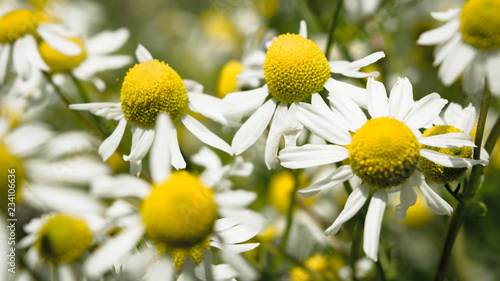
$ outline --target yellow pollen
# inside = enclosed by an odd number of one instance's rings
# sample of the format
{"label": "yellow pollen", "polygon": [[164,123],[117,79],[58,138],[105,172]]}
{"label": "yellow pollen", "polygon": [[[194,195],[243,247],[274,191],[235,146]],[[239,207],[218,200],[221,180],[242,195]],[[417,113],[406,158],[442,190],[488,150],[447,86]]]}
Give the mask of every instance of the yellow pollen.
{"label": "yellow pollen", "polygon": [[500,7],[500,0],[469,0],[464,4],[461,16],[461,29],[464,41],[479,49],[487,50],[500,48],[500,19],[499,15]]}
{"label": "yellow pollen", "polygon": [[25,177],[22,160],[9,153],[0,141],[0,186],[0,208],[6,215],[9,202],[10,203],[15,203],[21,201],[21,192],[20,192],[22,184],[25,180]]}
{"label": "yellow pollen", "polygon": [[39,22],[39,17],[38,13],[28,10],[15,10],[4,15],[0,20],[0,44],[11,44],[26,35],[31,34],[35,34],[35,32]]}
{"label": "yellow pollen", "polygon": [[73,56],[68,56],[61,53],[54,49],[48,44],[43,40],[39,45],[39,51],[42,58],[45,62],[50,68],[51,72],[55,73],[62,72],[68,72],[79,66],[81,62],[85,60],[86,56],[86,51],[82,41],[76,37],[68,39],[77,44],[81,47],[82,51],[79,55]]}
{"label": "yellow pollen", "polygon": [[[147,237],[156,244],[158,251],[162,254],[170,252],[174,260],[178,259],[183,261],[188,255],[196,262],[201,261],[196,257],[201,257],[202,250],[207,248],[207,240],[209,236],[213,231],[213,225],[218,216],[216,205],[214,201],[212,191],[204,186],[196,176],[192,175],[185,171],[175,172],[163,183],[154,187],[149,197],[143,201],[140,210],[145,224]],[[184,259],[179,258],[185,252]]]}
{"label": "yellow pollen", "polygon": [[[439,165],[421,156],[419,161],[420,168],[426,177],[437,183],[442,184],[456,180],[466,172],[467,168],[452,168]],[[472,159],[473,149],[472,147],[443,148],[428,146],[424,145],[422,148],[433,150],[438,152],[456,157]],[[426,130],[422,135],[425,137],[450,133],[463,132],[455,127],[448,125],[442,125],[440,126],[436,126]]]}
{"label": "yellow pollen", "polygon": [[283,102],[290,103],[303,100],[313,94],[322,90],[325,83],[330,76],[330,68],[327,60],[324,54],[314,42],[302,36],[294,34],[285,34],[280,36],[273,41],[267,52],[264,65],[264,69],[265,81],[268,86],[270,94],[277,100]]}
{"label": "yellow pollen", "polygon": [[176,71],[171,68],[168,64],[156,60],[138,63],[126,73],[122,87],[120,99],[123,111],[127,120],[132,123],[144,127],[151,127],[155,125],[157,115],[161,112],[168,112],[172,120],[176,120],[185,112],[188,102],[187,91],[181,78]]}
{"label": "yellow pollen", "polygon": [[368,186],[375,188],[388,188],[399,185],[407,181],[414,171],[417,166],[419,157],[420,144],[412,131],[402,122],[390,117],[382,117],[369,120],[356,133],[353,138],[349,148],[349,157],[352,168],[356,175],[362,179]]}
{"label": "yellow pollen", "polygon": [[79,218],[68,215],[57,215],[47,221],[41,229],[37,240],[35,244],[39,251],[42,257],[52,263],[58,264],[71,262],[80,258],[86,249],[90,246],[92,239],[92,235],[85,222]]}
{"label": "yellow pollen", "polygon": [[217,95],[220,99],[224,97],[229,93],[235,92],[237,89],[237,75],[243,71],[243,67],[241,63],[237,61],[232,60],[223,67],[220,72],[218,81],[217,86]]}

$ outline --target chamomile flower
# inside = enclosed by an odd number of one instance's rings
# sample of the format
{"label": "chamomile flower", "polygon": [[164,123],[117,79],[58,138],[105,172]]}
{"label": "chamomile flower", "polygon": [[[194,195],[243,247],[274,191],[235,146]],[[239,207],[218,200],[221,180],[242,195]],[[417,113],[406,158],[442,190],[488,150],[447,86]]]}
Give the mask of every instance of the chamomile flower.
{"label": "chamomile flower", "polygon": [[[157,253],[157,260],[147,273],[146,280],[157,280],[154,276],[165,276],[166,280],[172,280],[173,276],[184,271],[185,263],[199,265],[208,250],[212,247],[222,250],[229,264],[236,269],[243,269],[255,274],[237,254],[248,251],[258,246],[258,243],[243,243],[256,235],[263,226],[262,218],[245,208],[257,198],[255,193],[241,190],[216,193],[205,185],[199,177],[186,171],[178,171],[169,175],[163,180],[157,180],[153,186],[144,180],[127,175],[122,175],[115,178],[107,177],[97,178],[91,187],[95,195],[104,198],[139,198],[141,202],[138,209],[127,203],[121,216],[124,223],[123,231],[107,241],[93,253],[84,266],[84,270],[91,279],[108,270],[119,262],[124,255],[131,253],[143,235],[147,240],[146,244],[154,248]],[[152,178],[159,178],[156,174]]]}
{"label": "chamomile flower", "polygon": [[[267,51],[262,71],[255,75],[265,79],[266,83],[263,87],[248,91],[229,93],[222,101],[222,107],[223,113],[227,120],[233,123],[238,123],[242,117],[251,115],[236,133],[232,142],[233,153],[237,155],[241,154],[253,144],[270,124],[269,134],[267,138],[265,152],[265,165],[270,169],[274,168],[277,163],[277,153],[282,135],[294,135],[300,129],[294,117],[295,108],[302,106],[299,102],[324,89],[331,91],[345,84],[330,77],[332,72],[346,76],[359,78],[379,74],[377,73],[362,73],[359,69],[384,57],[384,52],[375,53],[355,62],[335,61],[329,62],[319,47],[312,41],[307,38],[306,24],[302,20],[299,34],[284,34],[273,40]],[[350,85],[345,87],[355,87]]]}
{"label": "chamomile flower", "polygon": [[441,65],[438,74],[442,82],[447,86],[452,85],[463,73],[462,86],[465,92],[473,94],[481,91],[486,85],[493,94],[500,96],[500,20],[497,16],[500,11],[500,0],[468,0],[461,9],[451,9],[445,12],[437,12],[430,14],[436,19],[446,23],[442,26],[424,33],[418,39],[417,43],[423,45],[436,45],[434,65]]}
{"label": "chamomile flower", "polygon": [[[338,232],[341,226],[358,212],[372,194],[365,221],[363,248],[369,258],[377,260],[380,230],[384,211],[387,203],[387,193],[400,190],[401,203],[396,209],[396,216],[400,219],[404,219],[407,209],[416,203],[416,193],[413,187],[418,186],[424,195],[428,205],[438,214],[451,215],[452,207],[438,195],[426,184],[424,175],[417,168],[420,157],[426,158],[443,166],[458,168],[480,164],[485,165],[488,161],[459,158],[424,148],[424,145],[447,148],[452,147],[473,147],[470,135],[463,133],[453,133],[424,137],[418,130],[433,121],[447,102],[435,93],[429,95],[416,102],[413,101],[412,87],[408,79],[400,79],[394,86],[388,99],[384,84],[369,78],[366,91],[366,103],[371,119],[367,118],[361,109],[350,99],[340,94],[329,97],[334,111],[329,108],[319,96],[313,94],[312,103],[299,107],[298,114],[303,116],[303,125],[315,134],[334,144],[317,145],[307,144],[301,147],[289,147],[280,151],[279,158],[282,166],[294,169],[311,167],[349,160],[348,164],[344,164],[325,178],[298,192],[307,197],[311,197],[320,191],[337,185],[354,177],[359,177],[363,181],[349,196],[343,210],[325,233],[333,235]],[[337,146],[336,129],[330,129],[339,118],[348,124],[349,130],[354,133],[349,142]]]}
{"label": "chamomile flower", "polygon": [[70,56],[76,56],[82,53],[81,47],[77,44],[65,39],[71,32],[62,26],[51,22],[44,12],[28,8],[7,4],[4,6],[0,7],[0,84],[3,84],[7,73],[7,68],[11,55],[12,57],[14,71],[24,80],[28,80],[33,73],[42,70],[48,71],[49,67],[42,59],[37,44],[37,38],[41,38],[54,49],[63,54]]}
{"label": "chamomile flower", "polygon": [[221,115],[204,103],[210,96],[201,93],[202,87],[193,81],[182,80],[175,70],[163,62],[153,59],[152,55],[140,44],[136,51],[136,55],[139,63],[129,70],[123,81],[120,98],[120,102],[115,103],[111,102],[79,104],[70,105],[70,109],[77,110],[87,110],[96,115],[115,120],[119,122],[113,133],[99,147],[99,155],[105,160],[109,158],[117,148],[122,138],[127,124],[132,124],[132,145],[130,154],[123,157],[125,161],[130,161],[130,173],[137,175],[142,171],[142,160],[151,149],[151,168],[163,170],[163,174],[168,173],[170,166],[168,162],[177,169],[184,169],[186,164],[180,150],[177,138],[177,131],[174,125],[175,121],[180,120],[189,131],[202,141],[209,145],[231,154],[230,146],[216,135],[211,132],[201,123],[187,113],[188,109],[209,117]]}

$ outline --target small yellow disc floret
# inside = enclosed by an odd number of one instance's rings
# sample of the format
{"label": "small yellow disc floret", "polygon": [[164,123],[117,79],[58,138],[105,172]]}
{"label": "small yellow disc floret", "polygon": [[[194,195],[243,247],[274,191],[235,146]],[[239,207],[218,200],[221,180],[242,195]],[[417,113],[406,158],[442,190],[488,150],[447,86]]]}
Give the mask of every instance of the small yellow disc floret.
{"label": "small yellow disc floret", "polygon": [[278,101],[289,103],[301,100],[308,97],[314,93],[321,91],[325,83],[330,76],[330,68],[327,60],[324,54],[314,42],[302,36],[294,34],[285,34],[280,36],[272,43],[267,52],[264,65],[264,69],[265,81],[268,86],[270,94]]}
{"label": "small yellow disc floret", "polygon": [[486,50],[491,49],[496,49],[500,48],[500,19],[499,15],[500,11],[500,0],[469,0],[464,4],[461,16],[461,29],[464,41],[478,49],[482,49]]}
{"label": "small yellow disc floret", "polygon": [[80,63],[84,61],[86,57],[86,51],[82,41],[76,37],[68,39],[77,44],[81,47],[82,51],[79,55],[73,56],[68,56],[61,53],[54,49],[48,44],[43,40],[39,45],[39,51],[42,58],[49,67],[51,71],[55,73],[62,72],[68,72],[80,65]]}
{"label": "small yellow disc floret", "polygon": [[[199,178],[184,171],[173,173],[167,181],[154,187],[149,197],[143,201],[140,210],[145,224],[147,237],[156,244],[158,251],[163,254],[170,252],[173,258],[183,260],[189,255],[198,264],[201,260],[200,250],[208,247],[207,240],[209,236],[213,231],[213,225],[218,216],[216,205],[214,201],[212,191],[204,186],[200,181]],[[184,259],[179,257],[184,255]]]}
{"label": "small yellow disc floret", "polygon": [[220,72],[217,85],[217,94],[219,98],[223,98],[229,93],[236,92],[238,84],[237,79],[237,75],[243,71],[243,66],[239,61],[232,60],[223,67]]}
{"label": "small yellow disc floret", "polygon": [[39,18],[38,13],[28,10],[16,10],[8,13],[3,16],[0,20],[0,44],[12,44],[17,40],[28,34],[35,34],[35,32],[39,22]]}
{"label": "small yellow disc floret", "polygon": [[[426,177],[437,183],[442,184],[456,180],[466,172],[467,168],[452,168],[439,165],[423,157],[420,157],[420,168]],[[473,153],[472,147],[443,148],[428,146],[424,145],[422,148],[432,150],[455,157],[472,159]],[[450,125],[442,125],[440,126],[435,126],[425,131],[422,135],[425,137],[450,133],[464,132]]]}
{"label": "small yellow disc floret", "polygon": [[7,212],[8,203],[19,202],[21,196],[20,189],[25,179],[23,165],[22,160],[9,153],[0,141],[0,200],[0,207],[2,211]]}
{"label": "small yellow disc floret", "polygon": [[86,249],[91,245],[92,235],[85,222],[78,218],[67,215],[58,215],[48,220],[42,228],[39,233],[38,239],[35,244],[39,251],[41,256],[50,262],[58,264],[71,262],[81,257]]}
{"label": "small yellow disc floret", "polygon": [[173,120],[177,120],[185,111],[188,102],[187,91],[181,78],[175,70],[165,63],[154,60],[140,63],[131,68],[126,75],[123,83],[120,97],[122,109],[127,120],[132,123],[144,127],[151,127],[155,125],[157,115],[161,112],[167,112]]}
{"label": "small yellow disc floret", "polygon": [[394,118],[386,117],[382,117],[369,120],[355,134],[349,147],[349,156],[350,164],[354,172],[359,177],[369,186],[375,188],[388,188],[399,185],[407,181],[417,167],[419,157],[420,143],[409,127]]}

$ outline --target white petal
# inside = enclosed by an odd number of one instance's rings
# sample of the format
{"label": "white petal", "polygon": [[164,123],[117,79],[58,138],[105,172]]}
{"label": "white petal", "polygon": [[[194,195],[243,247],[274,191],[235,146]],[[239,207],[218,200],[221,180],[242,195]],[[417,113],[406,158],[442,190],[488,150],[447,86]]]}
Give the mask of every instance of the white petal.
{"label": "white petal", "polygon": [[87,52],[95,54],[108,54],[116,51],[122,47],[125,44],[129,37],[130,33],[127,28],[121,28],[114,31],[107,30],[100,33],[87,40],[86,44]]}
{"label": "white petal", "polygon": [[27,61],[26,53],[28,52],[26,49],[26,37],[19,39],[13,44],[13,54],[12,52],[14,68],[17,74],[21,75],[20,76],[23,80],[27,80],[29,77],[30,71],[30,67],[28,59]]}
{"label": "white petal", "polygon": [[349,150],[343,147],[335,145],[325,145],[307,144],[300,147],[288,147],[281,150],[279,156],[282,166],[291,169],[296,169],[312,167],[333,163],[344,160],[349,157]]}
{"label": "white petal", "polygon": [[429,187],[425,181],[424,175],[417,171],[410,179],[414,185],[418,186],[425,198],[429,207],[437,214],[442,215],[449,215],[453,212],[453,208],[443,199]]}
{"label": "white petal", "polygon": [[78,67],[73,70],[75,76],[81,79],[92,80],[93,76],[97,73],[109,70],[119,69],[126,66],[131,64],[133,61],[132,57],[128,55],[109,55],[105,56],[99,55],[95,55],[90,57],[83,61]]}
{"label": "white petal", "polygon": [[439,27],[423,33],[420,36],[417,41],[417,44],[424,45],[437,45],[445,42],[451,39],[452,36],[459,30],[460,24],[460,20],[456,19],[450,21],[443,25]]}
{"label": "white petal", "polygon": [[462,9],[460,8],[455,8],[453,9],[448,9],[447,11],[443,12],[431,12],[431,16],[435,19],[441,21],[448,21],[456,17],[458,17]]}
{"label": "white petal", "polygon": [[254,249],[260,245],[260,243],[245,243],[243,244],[237,244],[227,245],[224,247],[224,251],[230,251],[233,253],[238,254],[246,252],[251,250]]}
{"label": "white petal", "polygon": [[170,118],[166,112],[159,113],[157,118],[155,127],[156,129],[155,138],[151,148],[151,152],[149,157],[150,165],[150,170],[151,176],[153,183],[158,184],[164,181],[171,172],[170,157],[170,152],[168,146],[166,145],[168,141],[168,135],[167,126],[168,118]]}
{"label": "white petal", "polygon": [[124,155],[123,158],[126,161],[138,161],[143,159],[149,151],[152,145],[154,138],[155,134],[155,130],[152,128],[144,128],[137,126],[133,126],[132,133],[132,141],[131,150],[129,155]]}
{"label": "white petal", "polygon": [[142,160],[132,160],[130,161],[129,162],[129,170],[131,175],[139,176],[142,170]]}
{"label": "white petal", "polygon": [[477,52],[472,46],[464,42],[460,42],[457,46],[443,61],[438,71],[438,75],[444,85],[449,86],[462,74],[466,67],[474,58]]}
{"label": "white petal", "polygon": [[250,205],[257,198],[257,194],[255,192],[243,190],[236,190],[232,191],[228,191],[215,194],[215,199],[218,204],[224,207],[242,207]]}
{"label": "white petal", "polygon": [[258,231],[264,231],[266,224],[266,222],[262,214],[252,210],[244,209],[219,208],[218,212],[222,216],[226,218],[230,218],[235,220],[238,224],[250,226]]}
{"label": "white petal", "polygon": [[454,50],[458,48],[458,47],[462,42],[462,37],[461,33],[457,33],[448,41],[445,44],[437,46],[434,51],[434,59],[433,66],[437,66],[443,62],[447,57],[454,54]]}
{"label": "white petal", "polygon": [[486,66],[487,72],[487,81],[489,88],[493,95],[498,96],[496,97],[500,96],[500,52],[497,51],[491,55],[489,55]]}
{"label": "white petal", "polygon": [[266,85],[262,87],[252,90],[232,93],[228,94],[223,98],[222,103],[222,110],[225,117],[239,120],[243,117],[251,115],[254,112],[264,103],[265,99],[269,96],[269,92]]}
{"label": "white petal", "polygon": [[48,128],[46,124],[35,122],[30,123],[32,124],[27,124],[17,127],[11,131],[4,139],[5,143],[8,147],[11,152],[15,155],[22,158],[32,158],[34,153],[39,152],[43,147],[45,145],[54,137],[54,132]]}
{"label": "white petal", "polygon": [[229,229],[219,232],[218,235],[220,235],[223,242],[223,243],[228,244],[233,244],[245,242],[254,237],[258,234],[258,230],[248,225],[237,225]]}
{"label": "white petal", "polygon": [[52,24],[40,24],[37,29],[37,32],[45,42],[58,52],[67,56],[76,56],[82,54],[82,48],[77,44],[67,39],[69,34],[67,34],[68,31],[58,25]]}
{"label": "white petal", "polygon": [[368,80],[366,92],[366,100],[367,108],[371,118],[376,118],[384,116],[388,116],[388,102],[387,93],[383,84],[383,83],[376,81],[372,78],[369,78]]}
{"label": "white petal", "polygon": [[189,93],[203,94],[204,90],[204,86],[200,83],[194,80],[190,79],[182,79],[183,82],[185,86],[189,97]]}
{"label": "white petal", "polygon": [[354,174],[350,165],[343,165],[335,170],[325,178],[304,189],[299,190],[298,193],[303,195],[305,198],[309,198],[315,195],[321,191],[325,189],[333,187],[343,182],[348,180],[354,176]]}
{"label": "white petal", "polygon": [[304,127],[297,119],[297,109],[299,105],[299,102],[295,102],[290,105],[287,113],[285,123],[286,123],[285,128],[283,132],[283,136],[285,141],[285,147],[296,146],[298,138],[302,135]]}
{"label": "white petal", "polygon": [[414,189],[412,184],[406,183],[402,185],[400,195],[400,204],[396,206],[396,210],[395,214],[398,219],[403,220],[405,219],[408,208],[416,204],[417,199],[417,195]]}
{"label": "white petal", "polygon": [[10,46],[11,45],[5,44],[0,44],[0,84],[1,86],[4,82],[6,76],[8,63],[9,62]]}
{"label": "white petal", "polygon": [[435,151],[427,149],[421,149],[419,155],[437,164],[445,167],[460,168],[471,167],[479,164],[484,166],[488,164],[488,160],[478,160],[463,158],[454,157],[450,155],[445,154]]}
{"label": "white petal", "polygon": [[300,103],[296,110],[297,120],[313,133],[318,136],[332,143],[342,145],[349,145],[352,139],[343,120],[333,113],[319,95],[313,95],[312,104]]}
{"label": "white petal", "polygon": [[121,109],[121,103],[105,102],[98,102],[96,103],[74,104],[69,105],[69,108],[73,110],[84,110],[89,111],[95,115],[103,117],[107,119],[118,120],[125,118],[123,112]]}
{"label": "white petal", "polygon": [[154,60],[153,59],[153,57],[145,47],[140,44],[139,44],[135,52],[137,59],[140,63],[150,61]]}
{"label": "white petal", "polygon": [[103,198],[110,198],[133,197],[141,199],[147,197],[150,193],[150,184],[142,179],[137,177],[126,174],[122,174],[111,177],[113,176],[104,175],[95,177],[91,180],[90,187],[90,191],[92,195]]}
{"label": "white petal", "polygon": [[231,155],[232,154],[231,147],[227,143],[212,132],[207,128],[200,122],[187,114],[183,114],[180,119],[181,121],[188,130],[201,141],[213,147],[221,150]]}
{"label": "white petal", "polygon": [[344,208],[338,216],[333,223],[324,233],[328,235],[333,235],[337,233],[342,225],[353,217],[362,208],[366,201],[368,197],[370,192],[370,188],[365,185],[361,185],[361,186],[353,190],[349,196],[345,204]]}
{"label": "white petal", "polygon": [[443,148],[464,147],[476,147],[470,135],[465,133],[448,133],[446,134],[437,135],[426,137],[421,137],[418,139],[420,143],[425,145],[439,147]]}
{"label": "white petal", "polygon": [[238,221],[232,218],[225,217],[223,218],[217,219],[214,224],[214,232],[220,232],[228,229],[238,224]]}
{"label": "white petal", "polygon": [[147,273],[144,280],[147,281],[168,281],[181,280],[177,279],[174,271],[173,261],[171,259],[168,255],[163,255],[158,262],[156,262],[153,266]]}
{"label": "white petal", "polygon": [[408,78],[398,78],[398,80],[392,89],[390,94],[389,101],[389,116],[397,119],[398,120],[403,121],[405,116],[409,112],[412,107],[414,103],[413,98],[413,93],[412,86]]}
{"label": "white petal", "polygon": [[427,95],[415,103],[411,110],[405,117],[404,122],[410,129],[418,129],[423,127],[431,123],[440,113],[442,109],[448,101],[441,98],[436,92],[431,94]]}
{"label": "white petal", "polygon": [[456,103],[451,102],[448,106],[443,115],[444,120],[446,125],[451,125],[460,130],[466,133],[470,134],[475,125],[476,121],[476,109],[471,102],[467,107],[462,109],[462,106]]}
{"label": "white petal", "polygon": [[178,170],[180,169],[184,169],[186,167],[186,163],[183,157],[179,147],[179,144],[177,136],[177,132],[175,127],[169,115],[168,115],[165,123],[167,126],[167,136],[168,138],[167,145],[169,149],[171,160],[171,165]]}
{"label": "white petal", "polygon": [[193,111],[211,119],[219,123],[224,125],[228,122],[222,113],[222,100],[213,96],[207,95],[208,94],[188,92],[188,99],[189,101],[188,105],[189,109]]}
{"label": "white petal", "polygon": [[380,51],[381,52],[376,52],[369,55],[363,58],[347,64],[341,65],[335,63],[337,62],[330,62],[331,72],[336,73],[340,73],[345,76],[357,78],[361,78],[370,76],[365,73],[359,71],[360,68],[366,66],[375,62],[386,56],[384,52]]}
{"label": "white petal", "polygon": [[357,105],[363,108],[366,108],[366,89],[352,85],[344,82],[338,81],[330,77],[325,84],[324,87],[329,91],[329,95],[334,95],[338,93],[344,93],[348,97],[354,101]]}
{"label": "white petal", "polygon": [[123,136],[127,123],[126,119],[124,118],[122,119],[121,119],[111,135],[103,141],[98,150],[98,155],[105,161],[115,152],[119,145]]}
{"label": "white petal", "polygon": [[379,240],[382,223],[383,216],[388,199],[386,191],[382,190],[377,190],[374,194],[370,202],[365,220],[364,232],[363,237],[363,249],[367,256],[374,261],[377,261],[378,257]]}
{"label": "white petal", "polygon": [[270,99],[257,110],[241,127],[235,135],[232,142],[232,148],[235,155],[238,155],[242,153],[252,145],[256,141],[266,128],[270,121],[274,112],[276,105],[275,99]]}
{"label": "white petal", "polygon": [[127,229],[110,238],[98,248],[88,257],[83,265],[83,271],[85,275],[92,279],[97,279],[101,277],[103,273],[111,269],[111,266],[126,254],[132,250],[143,235],[144,231],[143,226],[138,225],[131,229]]}
{"label": "white petal", "polygon": [[39,51],[37,42],[33,36],[27,36],[22,39],[25,41],[25,47],[27,59],[31,65],[37,69],[42,70],[49,71],[49,67],[42,58]]}
{"label": "white petal", "polygon": [[271,123],[268,135],[266,142],[265,151],[265,161],[266,165],[269,170],[274,169],[279,160],[277,155],[281,138],[284,132],[286,124],[287,111],[288,111],[286,103],[280,103],[277,107],[275,111],[274,116]]}
{"label": "white petal", "polygon": [[304,38],[308,38],[307,29],[307,25],[305,21],[303,20],[300,21],[299,35],[303,36]]}
{"label": "white petal", "polygon": [[242,281],[250,281],[258,279],[259,274],[255,268],[249,264],[243,256],[235,253],[231,251],[226,251],[223,249],[222,253],[221,251],[223,261],[231,265],[239,274],[239,279]]}
{"label": "white petal", "polygon": [[365,124],[367,120],[366,116],[358,105],[352,100],[348,98],[343,94],[338,94],[334,95],[329,95],[328,99],[330,100],[332,107],[332,111],[338,111],[342,117],[347,121],[348,125],[348,129],[351,131],[355,131]]}

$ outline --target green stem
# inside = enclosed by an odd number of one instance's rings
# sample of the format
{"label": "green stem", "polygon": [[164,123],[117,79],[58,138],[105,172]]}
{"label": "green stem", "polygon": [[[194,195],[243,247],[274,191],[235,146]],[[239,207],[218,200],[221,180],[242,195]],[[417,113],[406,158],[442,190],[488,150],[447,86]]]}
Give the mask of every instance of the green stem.
{"label": "green stem", "polygon": [[485,143],[484,147],[486,151],[490,154],[491,154],[500,135],[500,114],[491,130],[489,135]]}
{"label": "green stem", "polygon": [[385,273],[381,264],[380,260],[378,259],[375,263],[377,270],[378,273],[381,281],[385,281],[387,280],[385,274]]}
{"label": "green stem", "polygon": [[336,7],[332,23],[330,27],[328,39],[326,48],[325,52],[325,56],[328,60],[331,51],[330,51],[334,42],[334,33],[337,27],[341,9],[343,4],[343,0],[339,0]]}
{"label": "green stem", "polygon": [[77,88],[80,95],[82,99],[85,103],[90,103],[91,101],[89,98],[88,93],[79,80],[71,73],[68,73],[69,77],[70,77]]}
{"label": "green stem", "polygon": [[[453,245],[465,217],[468,201],[474,197],[478,187],[484,166],[480,165],[475,165],[472,169],[469,179],[463,188],[462,199],[464,200],[459,202],[454,212],[449,225],[447,234],[441,257],[435,277],[434,281],[440,281],[444,280],[446,271],[450,258]],[[482,142],[490,98],[490,92],[485,88],[482,97],[480,112],[476,130],[475,143],[476,147],[474,149],[473,159],[480,159],[480,153],[482,145]]]}
{"label": "green stem", "polygon": [[294,174],[295,176],[295,184],[293,189],[290,195],[290,203],[287,214],[287,221],[285,230],[281,243],[280,247],[281,249],[285,249],[286,245],[290,232],[292,223],[293,223],[293,213],[295,205],[297,193],[298,188],[299,190],[300,180],[300,175],[302,174],[302,170],[296,170]]}

